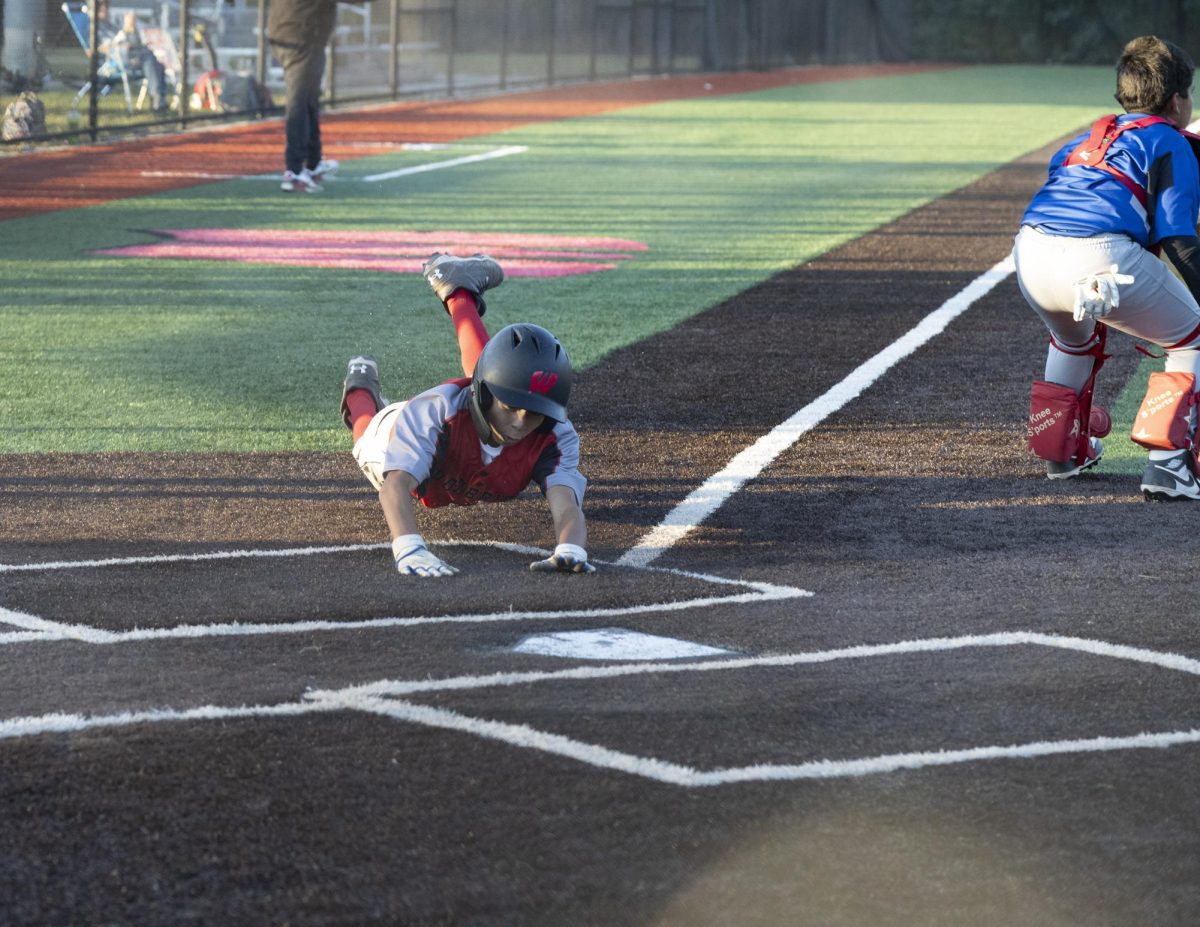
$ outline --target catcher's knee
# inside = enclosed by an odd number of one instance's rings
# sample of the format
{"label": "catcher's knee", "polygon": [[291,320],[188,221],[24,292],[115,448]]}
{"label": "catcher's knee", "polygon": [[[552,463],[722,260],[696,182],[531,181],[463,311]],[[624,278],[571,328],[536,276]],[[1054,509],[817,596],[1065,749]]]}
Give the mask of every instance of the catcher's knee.
{"label": "catcher's knee", "polygon": [[1068,387],[1045,381],[1034,381],[1031,391],[1030,411],[1027,427],[1027,442],[1030,449],[1039,458],[1049,461],[1064,463],[1087,453],[1089,437],[1105,437],[1111,429],[1111,418],[1106,410],[1100,406],[1084,402],[1080,395]]}
{"label": "catcher's knee", "polygon": [[1130,440],[1150,450],[1182,450],[1192,446],[1193,408],[1197,403],[1195,374],[1187,372],[1159,372],[1151,373],[1145,397],[1135,417]]}
{"label": "catcher's knee", "polygon": [[1032,386],[1027,438],[1029,448],[1038,458],[1063,464],[1073,459],[1081,463],[1088,457],[1090,437],[1102,438],[1111,431],[1111,417],[1104,408],[1092,402],[1096,375],[1109,355],[1105,354],[1106,330],[1104,325],[1097,323],[1093,337],[1085,344],[1077,347],[1063,345],[1052,338],[1052,345],[1063,353],[1092,357],[1092,370],[1080,393],[1066,386],[1048,381],[1035,381]]}

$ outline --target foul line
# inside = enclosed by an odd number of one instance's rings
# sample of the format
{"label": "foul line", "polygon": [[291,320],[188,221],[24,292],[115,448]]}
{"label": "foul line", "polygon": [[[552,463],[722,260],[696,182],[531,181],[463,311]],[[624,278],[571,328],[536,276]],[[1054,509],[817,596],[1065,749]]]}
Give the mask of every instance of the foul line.
{"label": "foul line", "polygon": [[661,523],[645,535],[615,563],[627,566],[647,566],[702,523],[747,482],[753,479],[803,435],[858,396],[893,366],[945,330],[949,323],[1015,271],[1010,256],[983,274],[925,318],[906,334],[857,368],[835,386],[737,455],[724,468],[691,493],[669,513]]}

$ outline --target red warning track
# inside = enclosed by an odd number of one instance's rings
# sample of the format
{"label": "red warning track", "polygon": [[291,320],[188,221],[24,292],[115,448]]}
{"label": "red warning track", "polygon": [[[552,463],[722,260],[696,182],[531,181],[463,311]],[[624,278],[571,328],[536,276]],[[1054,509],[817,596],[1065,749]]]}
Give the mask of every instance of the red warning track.
{"label": "red warning track", "polygon": [[[380,153],[368,143],[444,143],[497,132],[524,125],[587,115],[668,100],[748,92],[788,85],[917,73],[947,66],[905,64],[799,68],[780,71],[698,75],[573,86],[477,99],[388,104],[359,110],[327,113],[321,121],[327,155],[343,161]],[[130,140],[108,144],[0,156],[0,187],[7,192],[0,202],[0,220],[99,203],[210,182],[188,173],[236,174],[282,171],[282,120],[270,119],[249,124]]]}

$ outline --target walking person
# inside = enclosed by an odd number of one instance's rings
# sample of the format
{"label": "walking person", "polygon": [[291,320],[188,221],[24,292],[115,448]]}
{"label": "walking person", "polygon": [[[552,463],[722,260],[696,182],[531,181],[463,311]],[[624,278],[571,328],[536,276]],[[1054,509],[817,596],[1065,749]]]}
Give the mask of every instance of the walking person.
{"label": "walking person", "polygon": [[338,161],[323,158],[319,119],[320,97],[326,62],[326,47],[333,32],[336,18],[336,0],[271,0],[268,12],[267,35],[273,53],[283,67],[286,86],[285,117],[285,167],[280,188],[286,192],[320,193],[323,189],[321,181],[336,173]]}

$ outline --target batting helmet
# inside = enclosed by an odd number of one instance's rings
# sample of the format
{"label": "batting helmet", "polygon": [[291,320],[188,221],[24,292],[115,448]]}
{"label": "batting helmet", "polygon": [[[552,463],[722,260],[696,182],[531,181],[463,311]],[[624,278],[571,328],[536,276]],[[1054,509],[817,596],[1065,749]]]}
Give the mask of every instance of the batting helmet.
{"label": "batting helmet", "polygon": [[536,325],[521,323],[502,328],[485,345],[476,363],[470,388],[470,405],[472,416],[481,440],[490,443],[493,432],[484,415],[494,399],[514,408],[526,410],[546,416],[548,428],[567,418],[566,408],[572,381],[571,365],[566,350],[552,333]]}

